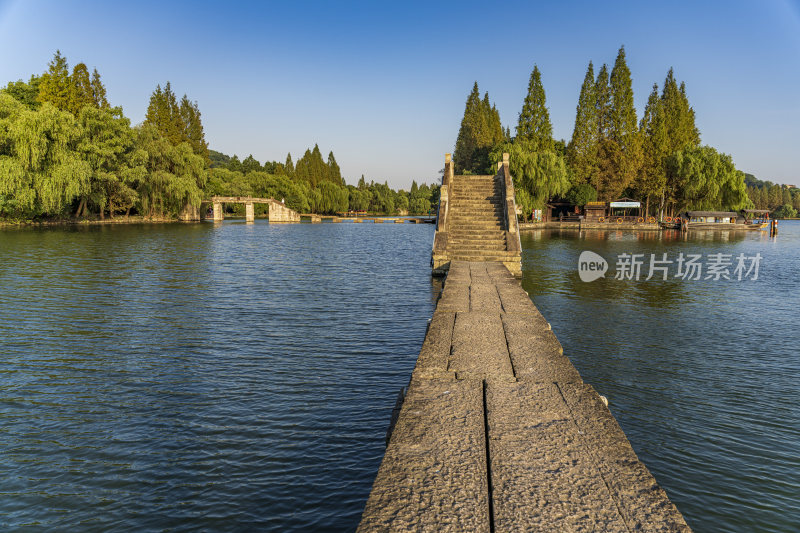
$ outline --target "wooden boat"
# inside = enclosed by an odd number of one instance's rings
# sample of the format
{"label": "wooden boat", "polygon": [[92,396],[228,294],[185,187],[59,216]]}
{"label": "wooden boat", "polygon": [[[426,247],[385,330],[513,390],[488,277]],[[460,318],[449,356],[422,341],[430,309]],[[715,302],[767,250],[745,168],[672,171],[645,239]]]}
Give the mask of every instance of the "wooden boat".
{"label": "wooden boat", "polygon": [[[664,229],[693,230],[717,230],[726,231],[757,230],[766,229],[769,225],[767,210],[744,210],[740,213],[720,211],[687,211],[674,218],[668,217],[659,224]],[[767,221],[749,219],[747,215],[765,213],[767,217]]]}

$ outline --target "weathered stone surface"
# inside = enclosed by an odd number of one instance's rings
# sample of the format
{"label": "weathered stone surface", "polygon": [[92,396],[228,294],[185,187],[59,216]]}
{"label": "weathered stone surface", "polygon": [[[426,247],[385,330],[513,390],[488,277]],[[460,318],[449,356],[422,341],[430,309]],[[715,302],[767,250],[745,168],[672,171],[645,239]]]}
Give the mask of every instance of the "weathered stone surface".
{"label": "weathered stone surface", "polygon": [[486,401],[495,531],[519,531],[528,530],[565,532],[578,531],[628,531],[614,500],[584,443],[556,384],[531,382],[507,383],[487,381]]}
{"label": "weathered stone surface", "polygon": [[431,321],[412,376],[412,380],[422,378],[455,378],[454,372],[448,370],[455,317],[455,313],[436,311]]}
{"label": "weathered stone surface", "polygon": [[437,310],[451,312],[465,312],[469,311],[470,291],[470,285],[467,283],[462,283],[450,281],[445,283],[443,291],[437,306]]}
{"label": "weathered stone surface", "polygon": [[500,300],[496,286],[490,283],[484,284],[473,284],[470,288],[470,311],[491,312],[499,314],[502,310]]}
{"label": "weathered stone surface", "polygon": [[453,333],[450,365],[448,369],[456,372],[457,377],[472,377],[483,378],[489,376],[508,379],[514,379],[514,374],[506,345],[502,321],[499,313],[470,312],[466,313],[457,313]]}
{"label": "weathered stone surface", "polygon": [[691,531],[681,514],[645,466],[639,460],[619,425],[594,389],[589,385],[574,383],[558,384],[562,394],[571,412],[570,416],[582,434],[587,449],[595,461],[631,531]]}
{"label": "weathered stone surface", "polygon": [[548,324],[519,284],[501,264],[453,261],[437,309],[432,319],[390,441],[359,527],[359,531],[548,531],[567,532],[598,531],[689,531],[681,515],[635,454],[620,427],[592,387],[583,383]]}
{"label": "weathered stone surface", "polygon": [[554,334],[548,327],[546,321],[533,319],[528,315],[504,314],[502,318],[506,342],[515,373],[518,378],[527,378],[533,380],[545,382],[582,382],[579,374],[573,365],[563,353],[563,349]]}
{"label": "weathered stone surface", "polygon": [[536,316],[534,318],[544,321],[544,319],[523,288],[518,283],[511,283],[501,282],[497,284],[497,290],[504,312],[509,313],[523,313]]}
{"label": "weathered stone surface", "polygon": [[448,381],[415,380],[411,385],[371,492],[358,531],[413,531],[490,532],[482,384],[479,380]]}
{"label": "weathered stone surface", "polygon": [[470,283],[470,276],[469,263],[462,261],[452,261],[447,275],[446,282],[455,283]]}

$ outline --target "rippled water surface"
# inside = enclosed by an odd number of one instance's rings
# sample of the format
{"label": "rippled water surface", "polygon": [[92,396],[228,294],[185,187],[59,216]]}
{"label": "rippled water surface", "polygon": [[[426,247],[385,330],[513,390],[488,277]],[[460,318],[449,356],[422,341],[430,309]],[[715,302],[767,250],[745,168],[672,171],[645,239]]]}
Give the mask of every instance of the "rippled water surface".
{"label": "rippled water surface", "polygon": [[[683,513],[689,523],[697,532],[800,532],[800,379],[800,223],[785,221],[776,240],[764,232],[693,232],[683,239],[675,232],[646,233],[551,230],[523,234],[524,286],[544,314],[582,377],[610,399],[610,407],[638,454]],[[667,282],[660,273],[648,281],[650,253],[660,259],[675,260],[680,253],[701,255],[706,266],[709,254],[761,255],[758,279],[689,281],[674,277],[678,267],[672,264]],[[610,274],[589,284],[578,279],[578,257],[583,250],[595,251],[610,263]],[[646,254],[641,280],[614,280],[615,264],[622,253]]]}
{"label": "rippled water surface", "polygon": [[432,225],[369,224],[273,225],[230,221],[223,223],[1,230],[0,234],[2,302],[0,324],[0,528],[123,531],[174,529],[316,531],[354,529],[382,457],[385,432],[398,389],[408,382],[434,304],[429,262]]}
{"label": "rippled water surface", "polygon": [[[383,439],[397,392],[409,379],[438,292],[428,269],[433,226],[397,224],[248,224],[233,220],[218,223],[0,230],[0,529],[84,531],[208,530],[346,531],[355,528],[383,453]],[[764,234],[692,234],[688,241],[666,234],[537,231],[523,234],[524,283],[587,382],[609,397],[611,407],[637,452],[697,531],[800,531],[800,355],[797,338],[800,268],[800,223],[785,223],[775,241]],[[582,250],[593,250],[613,263],[619,253],[762,253],[757,281],[620,281],[612,276],[585,284],[577,278],[577,258]]]}

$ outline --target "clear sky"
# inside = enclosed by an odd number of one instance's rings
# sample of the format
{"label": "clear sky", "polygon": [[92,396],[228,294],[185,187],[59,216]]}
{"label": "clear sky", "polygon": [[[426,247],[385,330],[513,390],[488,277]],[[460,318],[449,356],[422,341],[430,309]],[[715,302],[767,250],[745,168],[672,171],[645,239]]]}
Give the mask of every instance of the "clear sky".
{"label": "clear sky", "polygon": [[101,72],[112,105],[121,105],[134,124],[143,120],[151,90],[169,80],[179,97],[185,93],[199,104],[210,148],[226,153],[283,161],[289,151],[296,160],[316,142],[325,155],[332,149],[349,184],[361,176],[405,189],[412,181],[437,181],[445,153],[453,150],[466,98],[475,80],[497,105],[504,125],[514,129],[534,63],[541,71],[556,138],[570,139],[578,95],[588,62],[613,64],[619,45],[625,45],[639,116],[653,83],[661,84],[670,66],[685,84],[704,143],[732,155],[737,167],[762,179],[800,185],[800,0],[629,2],[303,2],[245,2],[227,6],[221,2],[64,2],[29,0],[0,0],[0,85],[44,71],[57,48],[74,64],[81,61]]}

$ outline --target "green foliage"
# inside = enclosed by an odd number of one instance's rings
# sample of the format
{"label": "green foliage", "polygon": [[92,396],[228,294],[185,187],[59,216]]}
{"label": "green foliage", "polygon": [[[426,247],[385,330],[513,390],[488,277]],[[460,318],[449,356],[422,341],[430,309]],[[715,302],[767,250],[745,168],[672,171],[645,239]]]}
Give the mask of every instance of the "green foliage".
{"label": "green foliage", "polygon": [[139,185],[137,192],[139,196],[138,209],[141,214],[156,217],[161,217],[176,214],[188,206],[199,207],[204,195],[203,190],[207,176],[204,159],[193,151],[192,147],[186,142],[175,145],[166,137],[162,135],[154,125],[146,123],[137,130],[137,146],[147,154],[146,163],[148,178]]}
{"label": "green foliage", "polygon": [[70,110],[71,106],[73,89],[69,74],[68,64],[66,59],[58,49],[48,66],[48,70],[41,77],[39,87],[39,92],[38,99],[41,104],[47,102],[53,105],[56,109],[65,111]]}
{"label": "green foliage", "polygon": [[40,105],[39,98],[39,88],[41,77],[32,75],[27,83],[20,80],[13,82],[9,82],[3,91],[12,96],[27,107],[32,110],[38,109]]}
{"label": "green foliage", "polygon": [[598,134],[598,138],[609,138],[610,126],[611,89],[609,83],[609,76],[607,64],[603,64],[597,76],[594,87],[596,123]]}
{"label": "green foliage", "polygon": [[581,89],[576,112],[575,124],[571,140],[567,148],[567,160],[574,173],[574,178],[577,183],[586,183],[593,180],[597,167],[597,149],[598,131],[593,63],[590,60]]}
{"label": "green foliage", "polygon": [[107,209],[112,219],[117,209],[129,210],[136,204],[138,197],[136,190],[146,180],[147,172],[145,165],[147,154],[141,149],[135,146],[135,133],[130,127],[130,121],[122,115],[122,108],[102,109],[91,106],[84,106],[78,118],[78,123],[81,129],[81,135],[78,147],[82,159],[88,163],[91,169],[89,189],[84,192],[76,214],[84,215],[89,203],[97,207],[99,213],[102,219]]}
{"label": "green foliage", "polygon": [[504,141],[506,137],[501,125],[499,114],[495,106],[490,104],[488,93],[486,93],[483,100],[480,99],[477,81],[467,99],[464,114],[456,142],[453,158],[456,173],[476,173],[485,172],[488,166],[488,155],[492,148],[499,143]]}
{"label": "green foliage", "polygon": [[332,151],[330,151],[328,157],[327,166],[328,164],[328,179],[335,183],[338,183],[342,185],[345,185],[344,179],[342,178],[340,169],[338,164],[335,159],[334,155]]}
{"label": "green foliage", "polygon": [[590,184],[584,183],[573,186],[565,195],[563,199],[575,205],[583,206],[590,202],[596,201],[598,197],[598,192]]}
{"label": "green foliage", "polygon": [[[490,158],[495,163],[501,161],[503,152],[509,153],[509,169],[512,176],[515,181],[514,185],[517,190],[523,190],[530,196],[530,208],[543,208],[545,204],[551,197],[564,195],[570,187],[566,165],[564,158],[551,151],[536,152],[533,144],[529,141],[515,141],[500,144],[492,151]],[[520,196],[523,201],[525,196]]]}
{"label": "green foliage", "polygon": [[719,153],[711,147],[703,146],[679,151],[668,157],[666,163],[668,186],[680,212],[684,209],[709,210],[725,209],[733,211],[753,206],[746,192],[743,173],[736,169],[729,155]]}
{"label": "green foliage", "polygon": [[664,107],[658,95],[658,86],[654,84],[643,114],[639,127],[642,145],[642,161],[635,186],[635,190],[644,197],[659,197],[663,194],[666,184],[666,175],[664,163],[668,153],[668,143]]}
{"label": "green foliage", "polygon": [[182,143],[187,143],[195,154],[199,155],[207,165],[211,163],[210,155],[205,137],[201,119],[201,114],[197,103],[190,100],[185,94],[179,104],[175,94],[172,90],[170,82],[167,82],[163,90],[159,84],[151,95],[145,118],[145,124],[153,126],[159,134],[170,142],[174,147]]}
{"label": "green foliage", "polygon": [[88,163],[81,159],[76,147],[80,137],[80,130],[73,116],[46,103],[37,111],[28,109],[9,95],[0,94],[0,194],[2,207],[6,215],[30,217],[45,213],[62,214],[73,200],[87,191],[90,184],[90,169]]}
{"label": "green foliage", "polygon": [[798,214],[797,210],[790,205],[786,204],[776,209],[773,213],[773,218],[796,218]]}
{"label": "green foliage", "polygon": [[664,111],[668,142],[667,147],[667,152],[672,153],[689,148],[700,146],[700,137],[699,132],[695,125],[695,114],[688,101],[685,85],[682,81],[679,87],[674,76],[674,72],[671,67],[664,82],[661,98]]}
{"label": "green foliage", "polygon": [[545,91],[541,81],[541,75],[537,65],[535,65],[530,77],[527,95],[524,100],[522,109],[519,115],[516,131],[516,139],[527,142],[536,152],[553,151],[552,127],[546,103]]}

